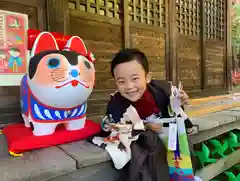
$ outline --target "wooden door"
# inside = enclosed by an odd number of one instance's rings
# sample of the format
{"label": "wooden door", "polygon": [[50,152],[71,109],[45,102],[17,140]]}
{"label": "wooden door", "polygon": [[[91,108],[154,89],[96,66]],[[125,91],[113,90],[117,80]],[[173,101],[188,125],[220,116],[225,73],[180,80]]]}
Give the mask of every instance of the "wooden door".
{"label": "wooden door", "polygon": [[224,90],[226,91],[226,77],[227,57],[226,44],[227,40],[226,33],[227,28],[226,20],[227,14],[226,5],[226,1],[222,0],[214,1],[200,0],[202,1],[190,0],[182,0],[180,1],[176,1],[176,24],[177,32],[176,47],[177,63],[177,79],[183,81],[184,85],[184,89],[190,92],[197,92],[201,93],[209,91],[210,94],[215,94]]}

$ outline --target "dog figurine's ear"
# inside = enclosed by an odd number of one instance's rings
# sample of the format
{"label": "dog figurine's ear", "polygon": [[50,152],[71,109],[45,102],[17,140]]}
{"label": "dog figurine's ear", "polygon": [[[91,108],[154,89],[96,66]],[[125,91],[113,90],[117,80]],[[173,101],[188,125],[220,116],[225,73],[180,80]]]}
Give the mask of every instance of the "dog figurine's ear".
{"label": "dog figurine's ear", "polygon": [[64,48],[64,50],[69,51],[74,51],[79,54],[83,56],[87,56],[88,53],[85,45],[83,41],[80,37],[76,36],[72,36],[68,41]]}
{"label": "dog figurine's ear", "polygon": [[70,38],[67,43],[65,47],[64,46],[64,50],[69,51],[74,51],[79,54],[85,57],[91,62],[95,62],[95,57],[91,52],[87,51],[87,49],[83,41],[80,37],[76,36],[74,36]]}
{"label": "dog figurine's ear", "polygon": [[39,34],[35,41],[33,45],[33,47],[31,51],[31,57],[32,57],[37,54],[41,52],[43,52],[53,50],[59,50],[58,45],[55,38],[54,37],[51,33],[47,32],[43,32]]}

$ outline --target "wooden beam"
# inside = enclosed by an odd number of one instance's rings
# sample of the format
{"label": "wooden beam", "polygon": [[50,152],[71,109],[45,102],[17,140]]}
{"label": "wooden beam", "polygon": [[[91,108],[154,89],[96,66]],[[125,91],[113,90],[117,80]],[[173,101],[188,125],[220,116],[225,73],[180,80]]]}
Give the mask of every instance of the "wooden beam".
{"label": "wooden beam", "polygon": [[225,10],[226,14],[225,19],[226,28],[225,29],[225,34],[226,52],[226,70],[225,68],[226,74],[226,85],[229,91],[233,90],[232,89],[232,44],[231,40],[232,36],[231,31],[232,31],[231,22],[232,2],[233,1],[228,1],[230,0],[224,2],[226,2]]}
{"label": "wooden beam", "polygon": [[80,10],[80,0],[76,0],[75,3],[76,1],[76,9],[79,10]]}
{"label": "wooden beam", "polygon": [[177,37],[176,16],[176,0],[167,0],[169,1],[168,6],[168,27],[168,37],[167,41],[169,41],[168,46],[169,46],[167,54],[168,54],[169,60],[169,71],[170,69],[169,75],[169,79],[176,85],[178,82],[178,71],[177,60],[176,45],[177,41]]}
{"label": "wooden beam", "polygon": [[128,0],[124,0],[123,3],[123,9],[124,13],[123,17],[124,35],[124,46],[125,48],[129,48],[130,46],[130,28],[129,17],[128,4]]}
{"label": "wooden beam", "polygon": [[240,162],[240,149],[236,151],[227,156],[226,157],[219,160],[215,163],[207,166],[196,172],[196,176],[198,176],[204,181],[209,181],[226,170],[230,168],[236,164]]}
{"label": "wooden beam", "polygon": [[66,35],[69,34],[69,15],[68,4],[68,0],[47,0],[47,17],[48,31],[54,31],[58,32],[63,33]]}
{"label": "wooden beam", "polygon": [[201,0],[200,3],[200,22],[201,28],[200,26],[201,48],[201,89],[204,90],[205,90],[207,85],[207,81],[208,75],[207,77],[207,72],[206,61],[207,63],[206,56],[206,18],[205,5],[204,5],[206,0]]}
{"label": "wooden beam", "polygon": [[109,11],[108,4],[108,0],[104,0],[105,8],[107,18],[108,16],[109,18]]}
{"label": "wooden beam", "polygon": [[[140,0],[140,22],[143,23],[143,2],[144,1]],[[148,10],[149,8],[148,4],[149,6],[149,1],[147,1],[147,5],[148,3],[147,8]],[[148,21],[148,19],[146,20]],[[147,13],[147,15],[148,15],[148,14]],[[149,22],[147,22],[147,23],[148,23]]]}
{"label": "wooden beam", "polygon": [[[167,81],[170,81],[170,60],[169,56],[170,54],[169,47],[170,49],[169,44],[169,22],[170,22],[168,17],[169,17],[168,9],[169,3],[168,1],[165,1],[165,5],[166,11],[165,10],[166,15],[165,13],[166,18],[165,21],[166,19],[165,27],[166,25],[165,32],[165,76]],[[154,18],[154,23],[155,27],[157,25],[156,18]],[[154,11],[154,16],[156,16],[156,11]],[[156,5],[155,3],[154,9],[156,9]],[[160,23],[162,21],[161,19]]]}
{"label": "wooden beam", "polygon": [[105,23],[112,24],[117,26],[121,26],[121,20],[114,18],[110,18],[106,16],[96,16],[96,14],[94,14],[82,11],[76,10],[70,10],[69,13],[70,17],[79,18],[86,20],[95,21],[99,22],[100,23]]}

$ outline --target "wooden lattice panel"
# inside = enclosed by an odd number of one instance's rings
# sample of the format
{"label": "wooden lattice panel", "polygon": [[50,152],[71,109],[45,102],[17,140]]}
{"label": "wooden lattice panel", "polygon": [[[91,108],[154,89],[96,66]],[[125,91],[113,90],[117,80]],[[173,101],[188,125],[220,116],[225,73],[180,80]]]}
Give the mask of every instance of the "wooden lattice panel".
{"label": "wooden lattice panel", "polygon": [[200,36],[200,1],[202,0],[176,0],[176,4],[177,20],[177,24],[178,30],[181,34],[185,35],[196,36]]}
{"label": "wooden lattice panel", "polygon": [[128,5],[129,17],[130,21],[152,25],[161,27],[165,27],[166,23],[166,16],[167,10],[166,6],[167,0],[129,0],[129,7]]}
{"label": "wooden lattice panel", "polygon": [[82,11],[88,12],[94,14],[101,15],[105,16],[119,19],[120,17],[120,10],[121,12],[120,4],[121,0],[70,0],[69,3],[69,8],[72,9],[76,9]]}
{"label": "wooden lattice panel", "polygon": [[208,39],[224,40],[224,28],[225,22],[224,24],[225,8],[225,1],[227,0],[206,0],[205,3],[206,22],[206,35]]}

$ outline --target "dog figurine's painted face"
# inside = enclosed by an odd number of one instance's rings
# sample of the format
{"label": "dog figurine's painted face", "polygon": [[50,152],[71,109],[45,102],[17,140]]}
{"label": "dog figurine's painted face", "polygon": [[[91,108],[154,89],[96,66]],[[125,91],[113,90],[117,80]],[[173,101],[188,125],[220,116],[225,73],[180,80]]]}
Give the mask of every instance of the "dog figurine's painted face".
{"label": "dog figurine's painted face", "polygon": [[56,41],[53,36],[49,33],[45,32],[41,37],[41,35],[37,38],[32,50],[31,55],[29,67],[28,80],[28,84],[34,96],[42,103],[48,106],[59,108],[69,108],[77,106],[83,104],[87,100],[91,93],[94,85],[95,79],[95,69],[90,55],[87,51],[85,46],[83,42],[80,38],[75,36],[70,39],[65,47],[65,50],[59,50]]}

